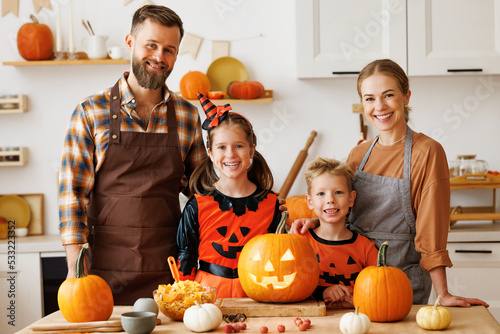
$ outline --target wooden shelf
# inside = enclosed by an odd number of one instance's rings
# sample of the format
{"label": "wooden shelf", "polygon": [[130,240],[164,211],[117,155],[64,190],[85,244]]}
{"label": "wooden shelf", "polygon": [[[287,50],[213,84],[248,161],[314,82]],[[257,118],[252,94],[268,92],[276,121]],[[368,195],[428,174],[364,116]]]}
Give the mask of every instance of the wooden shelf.
{"label": "wooden shelf", "polygon": [[[1,98],[0,96],[0,114],[19,113],[23,113],[27,111],[27,96],[25,95],[18,95],[13,97],[5,98]],[[2,106],[4,104],[13,104],[12,108],[7,108],[3,109]]]}
{"label": "wooden shelf", "polygon": [[[217,105],[229,104],[233,105],[234,104],[259,104],[272,103],[273,101],[273,90],[266,90],[264,96],[260,98],[256,99],[233,99],[229,98],[217,99],[211,99],[212,102]],[[187,100],[194,105],[199,105],[199,100]]]}
{"label": "wooden shelf", "polygon": [[3,65],[8,66],[51,66],[58,65],[56,66],[65,65],[95,65],[118,64],[129,64],[131,61],[124,59],[78,59],[76,60],[54,60],[32,61],[21,61],[7,62],[3,62]]}
{"label": "wooden shelf", "polygon": [[[22,166],[26,165],[28,160],[28,151],[27,147],[20,147],[18,151],[0,151],[0,157],[4,158],[0,162],[0,167]],[[9,161],[5,158],[9,156],[10,157],[11,156],[18,157],[18,160],[14,161]]]}
{"label": "wooden shelf", "polygon": [[450,178],[450,187],[452,190],[465,189],[493,189],[500,188],[500,176],[497,176],[489,174],[468,174],[457,177]]}
{"label": "wooden shelf", "polygon": [[492,189],[492,201],[490,206],[474,206],[476,207],[459,206],[452,208],[450,215],[450,224],[452,225],[457,221],[491,220],[493,222],[500,219],[500,213],[496,212],[496,189],[500,188],[500,177],[489,174],[469,174],[456,177],[450,179],[450,189],[453,190],[476,189]]}

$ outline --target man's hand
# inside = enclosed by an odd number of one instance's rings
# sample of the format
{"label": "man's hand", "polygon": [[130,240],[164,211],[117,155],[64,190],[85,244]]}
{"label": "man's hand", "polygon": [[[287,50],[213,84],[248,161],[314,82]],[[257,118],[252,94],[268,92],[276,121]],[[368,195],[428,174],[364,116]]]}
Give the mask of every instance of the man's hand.
{"label": "man's hand", "polygon": [[[83,245],[79,244],[71,244],[69,245],[65,245],[66,254],[66,258],[68,267],[68,271],[67,278],[75,277],[76,269],[75,271],[76,261],[79,253]],[[86,263],[85,259],[84,261],[84,270],[85,274],[88,274]]]}
{"label": "man's hand", "polygon": [[299,234],[304,235],[309,229],[318,227],[319,225],[319,219],[301,218],[300,219],[296,219],[292,224],[288,233],[295,234]]}

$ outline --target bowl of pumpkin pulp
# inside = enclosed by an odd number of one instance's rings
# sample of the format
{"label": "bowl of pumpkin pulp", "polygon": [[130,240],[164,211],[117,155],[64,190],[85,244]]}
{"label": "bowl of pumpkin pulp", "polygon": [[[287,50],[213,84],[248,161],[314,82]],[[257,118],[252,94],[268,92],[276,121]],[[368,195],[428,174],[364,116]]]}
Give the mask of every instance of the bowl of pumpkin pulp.
{"label": "bowl of pumpkin pulp", "polygon": [[216,299],[216,288],[204,286],[197,282],[189,280],[179,281],[172,284],[159,285],[157,290],[153,291],[153,296],[158,305],[160,311],[166,316],[173,320],[179,321],[183,320],[184,313],[189,307],[194,306],[196,300],[199,304],[208,303],[214,303]]}

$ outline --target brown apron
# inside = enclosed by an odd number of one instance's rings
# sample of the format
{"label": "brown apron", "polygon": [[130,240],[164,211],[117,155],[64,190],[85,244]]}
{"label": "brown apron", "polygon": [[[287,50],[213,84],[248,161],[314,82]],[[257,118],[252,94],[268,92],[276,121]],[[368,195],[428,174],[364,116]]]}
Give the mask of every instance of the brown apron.
{"label": "brown apron", "polygon": [[111,89],[110,126],[110,135],[106,158],[100,170],[96,173],[95,182],[87,209],[88,223],[90,230],[89,272],[105,279],[113,291],[115,305],[132,305],[138,298],[150,297],[159,284],[173,283],[167,260],[168,256],[177,254],[176,236],[180,215],[179,199],[180,181],[184,173],[184,167],[180,150],[175,111],[171,98],[167,104],[168,133],[120,132],[121,97],[118,83]]}

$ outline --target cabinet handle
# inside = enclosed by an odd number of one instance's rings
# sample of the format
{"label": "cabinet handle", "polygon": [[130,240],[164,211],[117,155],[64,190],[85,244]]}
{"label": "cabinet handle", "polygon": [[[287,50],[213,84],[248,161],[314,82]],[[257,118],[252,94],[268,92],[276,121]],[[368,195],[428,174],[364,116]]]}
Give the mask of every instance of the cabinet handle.
{"label": "cabinet handle", "polygon": [[359,71],[333,71],[332,74],[335,75],[356,75],[360,73]]}
{"label": "cabinet handle", "polygon": [[492,252],[492,250],[457,250],[459,249],[455,250],[455,253],[476,253],[487,254],[491,254]]}
{"label": "cabinet handle", "polygon": [[451,73],[462,72],[481,72],[484,70],[480,68],[472,68],[470,69],[448,69],[447,71]]}

